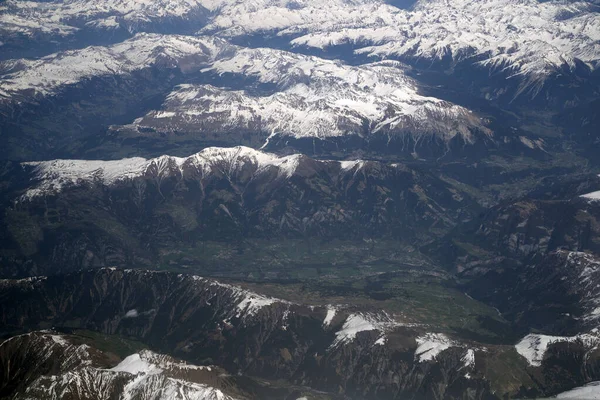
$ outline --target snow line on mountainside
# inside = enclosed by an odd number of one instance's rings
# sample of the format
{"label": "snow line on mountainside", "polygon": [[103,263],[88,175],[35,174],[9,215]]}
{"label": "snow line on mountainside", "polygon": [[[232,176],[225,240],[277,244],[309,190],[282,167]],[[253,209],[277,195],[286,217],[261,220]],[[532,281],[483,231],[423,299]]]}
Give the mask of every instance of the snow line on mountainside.
{"label": "snow line on mountainside", "polygon": [[530,366],[537,367],[541,366],[545,355],[550,345],[558,343],[581,342],[586,349],[586,353],[598,349],[600,342],[600,337],[598,334],[598,329],[594,329],[589,333],[585,333],[569,337],[565,336],[555,336],[539,334],[530,334],[524,337],[520,342],[515,345],[515,349],[521,356],[525,358]]}
{"label": "snow line on mountainside", "polygon": [[[25,201],[46,195],[53,195],[61,192],[67,188],[89,183],[98,183],[107,186],[145,176],[161,179],[173,174],[183,176],[185,172],[185,167],[189,167],[205,176],[217,171],[229,176],[245,165],[255,165],[255,174],[265,173],[268,168],[273,167],[277,169],[279,177],[286,178],[292,177],[296,170],[303,155],[298,154],[286,156],[279,156],[242,146],[231,148],[210,147],[186,158],[167,156],[162,156],[152,159],[146,159],[140,157],[108,161],[86,160],[58,160],[35,162],[24,162],[24,166],[32,167],[34,171],[35,183],[20,197],[19,201]],[[337,163],[342,171],[348,170],[351,165],[361,165],[362,161],[342,161],[314,160],[319,163]]]}

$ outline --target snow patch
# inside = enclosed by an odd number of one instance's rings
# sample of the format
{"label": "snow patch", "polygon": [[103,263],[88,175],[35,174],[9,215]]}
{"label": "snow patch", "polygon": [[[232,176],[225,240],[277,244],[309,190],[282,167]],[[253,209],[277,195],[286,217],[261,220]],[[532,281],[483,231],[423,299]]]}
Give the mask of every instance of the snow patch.
{"label": "snow patch", "polygon": [[[590,201],[600,201],[600,191],[596,191],[594,192],[588,193],[581,196],[581,197],[586,199]],[[600,175],[597,176],[600,177]]]}
{"label": "snow patch", "polygon": [[415,352],[415,359],[419,362],[429,361],[433,360],[442,352],[447,349],[456,345],[457,344],[442,333],[426,333],[425,335],[417,337],[416,340],[418,346]]}
{"label": "snow patch", "polygon": [[600,338],[594,331],[593,334],[582,334],[569,337],[553,336],[538,334],[530,334],[525,337],[518,343],[515,346],[516,351],[527,360],[528,364],[534,367],[540,367],[542,363],[545,354],[550,344],[559,343],[581,341],[588,350],[588,352],[598,348],[600,342]]}
{"label": "snow patch", "polygon": [[125,372],[136,375],[137,374],[156,374],[162,372],[162,369],[151,363],[142,358],[138,352],[127,357],[121,361],[118,365],[111,369],[112,371],[121,372]]}
{"label": "snow patch", "polygon": [[61,346],[66,347],[71,345],[64,337],[57,335],[49,335],[49,336],[53,341],[55,343]]}
{"label": "snow patch", "polygon": [[[368,331],[378,331],[383,334],[393,328],[399,325],[386,313],[384,312],[379,314],[363,313],[354,313],[349,315],[346,320],[340,331],[336,332],[336,337],[330,348],[338,347],[338,345],[348,343],[354,340],[358,333]],[[383,335],[378,340],[385,339]]]}
{"label": "snow patch", "polygon": [[128,311],[127,311],[124,317],[125,318],[135,318],[139,316],[137,309],[132,309]]}
{"label": "snow patch", "polygon": [[473,349],[468,349],[464,356],[460,359],[463,363],[463,368],[467,368],[471,367],[475,365],[475,353]]}
{"label": "snow patch", "polygon": [[385,345],[385,344],[387,340],[388,339],[384,336],[381,337],[373,344],[378,345]]}
{"label": "snow patch", "polygon": [[324,327],[328,327],[331,323],[337,312],[337,308],[336,308],[332,306],[327,306],[327,313],[323,321],[323,325]]}
{"label": "snow patch", "polygon": [[247,293],[243,299],[238,303],[236,307],[240,312],[240,314],[251,315],[255,314],[262,308],[270,305],[275,303],[277,301],[275,299],[266,297],[258,294],[252,293]]}

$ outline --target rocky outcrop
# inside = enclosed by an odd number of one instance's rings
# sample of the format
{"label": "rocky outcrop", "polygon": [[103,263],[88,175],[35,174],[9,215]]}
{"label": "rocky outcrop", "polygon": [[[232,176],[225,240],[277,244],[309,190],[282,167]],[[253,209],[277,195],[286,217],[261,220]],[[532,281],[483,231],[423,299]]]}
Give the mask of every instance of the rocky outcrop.
{"label": "rocky outcrop", "polygon": [[[484,347],[439,333],[427,333],[426,327],[405,326],[393,315],[370,309],[317,307],[301,305],[267,297],[240,288],[193,276],[130,270],[103,269],[98,271],[77,273],[59,277],[37,278],[0,282],[0,313],[5,330],[35,329],[41,326],[66,326],[84,328],[106,333],[138,338],[155,349],[195,363],[209,363],[221,366],[230,372],[283,380],[321,390],[343,393],[352,398],[371,397],[384,399],[401,398],[409,395],[418,398],[464,398],[464,393],[469,393],[469,398],[478,399],[492,396],[489,382],[478,365],[489,357]],[[512,347],[495,346],[493,352],[510,353],[512,357],[519,358]]]}
{"label": "rocky outcrop", "polygon": [[45,399],[54,398],[88,400],[97,399],[134,399],[138,398],[167,399],[185,399],[194,398],[212,400],[222,400],[245,399],[246,397],[236,385],[235,378],[226,377],[223,370],[213,366],[198,366],[185,363],[168,356],[145,350],[130,355],[119,361],[111,353],[80,342],[86,338],[75,335],[67,335],[49,331],[38,331],[9,338],[0,344],[0,362],[5,372],[0,379],[1,390],[0,395],[16,399]]}

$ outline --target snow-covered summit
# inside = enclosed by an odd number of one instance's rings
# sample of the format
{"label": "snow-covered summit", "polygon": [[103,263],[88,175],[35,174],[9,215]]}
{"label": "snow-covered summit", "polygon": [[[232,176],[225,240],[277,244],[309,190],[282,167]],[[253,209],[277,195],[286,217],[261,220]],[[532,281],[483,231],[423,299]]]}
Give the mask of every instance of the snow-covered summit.
{"label": "snow-covered summit", "polygon": [[267,93],[257,90],[234,90],[227,86],[227,76],[221,79],[223,87],[205,84],[185,84],[178,87],[168,96],[161,110],[154,111],[136,121],[135,125],[164,127],[168,130],[227,133],[233,131],[248,131],[260,133],[265,137],[278,134],[296,137],[317,137],[340,136],[345,134],[410,133],[416,136],[434,135],[446,141],[459,134],[467,142],[472,142],[472,130],[489,133],[478,117],[467,109],[437,98],[422,95],[417,83],[406,75],[402,65],[392,61],[353,66],[334,61],[266,48],[245,49],[213,37],[194,37],[175,35],[139,34],[133,38],[109,47],[96,46],[53,54],[36,60],[23,59],[4,63],[8,73],[1,77],[0,96],[10,100],[40,96],[51,96],[60,92],[61,88],[93,78],[127,74],[152,66],[178,68],[185,72],[203,73],[207,76],[233,75],[243,80],[249,89],[257,82],[272,87]]}
{"label": "snow-covered summit", "polygon": [[98,76],[123,75],[158,64],[173,68],[178,67],[184,70],[199,69],[208,65],[222,53],[228,51],[230,44],[217,38],[199,38],[187,36],[148,34],[142,33],[128,40],[109,47],[93,46],[78,50],[72,50],[54,54],[34,60],[26,59],[11,62],[12,71],[0,78],[0,97],[12,98],[26,91],[46,96],[54,94],[60,87]]}
{"label": "snow-covered summit", "polygon": [[573,336],[554,336],[539,334],[529,334],[516,344],[515,348],[518,353],[527,360],[528,364],[534,367],[541,367],[545,355],[551,345],[561,343],[578,342],[582,344],[586,351],[586,355],[597,350],[600,343],[600,338],[597,328],[588,333],[584,333]]}
{"label": "snow-covered summit", "polygon": [[110,29],[121,28],[134,32],[141,31],[147,25],[153,22],[166,22],[177,19],[182,20],[192,20],[202,24],[206,19],[210,11],[205,6],[214,8],[217,4],[211,4],[211,1],[189,0],[108,0],[104,1],[82,0],[50,1],[30,1],[8,0],[0,7],[0,34],[18,34],[28,37],[34,37],[41,34],[54,35],[60,37],[70,36],[85,28]]}
{"label": "snow-covered summit", "polygon": [[[588,193],[581,196],[583,198],[589,201],[594,202],[600,201],[600,191],[593,191],[595,192]],[[598,177],[600,178],[600,174]]]}
{"label": "snow-covered summit", "polygon": [[509,69],[515,74],[532,75],[546,75],[562,65],[573,67],[575,59],[579,59],[593,69],[598,68],[600,57],[600,15],[588,1],[573,2],[525,0],[479,0],[475,1],[421,0],[410,10],[399,9],[380,1],[365,1],[347,2],[342,0],[314,1],[300,1],[297,7],[290,7],[287,1],[261,0],[250,2],[227,2],[204,31],[215,31],[224,36],[233,37],[274,30],[278,35],[295,37],[291,43],[323,49],[335,45],[353,44],[355,52],[381,57],[414,57],[428,59],[439,59],[449,56],[455,59],[470,58],[484,65],[500,69]]}
{"label": "snow-covered summit", "polygon": [[71,35],[83,26],[105,29],[118,26],[135,31],[137,26],[157,19],[167,21],[174,18],[193,18],[201,32],[232,38],[267,33],[289,38],[292,44],[324,49],[331,46],[351,44],[357,53],[380,57],[413,57],[421,59],[441,59],[449,56],[456,60],[470,58],[475,62],[494,69],[507,69],[514,75],[525,75],[531,80],[541,79],[562,66],[573,67],[578,59],[592,69],[598,68],[600,57],[600,15],[595,4],[586,1],[490,0],[420,0],[410,9],[401,9],[388,4],[383,0],[253,0],[249,1],[231,0],[113,0],[100,2],[87,0],[51,1],[22,1],[10,0],[0,7],[0,32],[17,32],[31,36],[37,33]]}
{"label": "snow-covered summit", "polygon": [[383,345],[386,341],[385,333],[392,330],[399,325],[390,315],[384,312],[380,313],[369,313],[359,312],[350,314],[345,321],[341,329],[335,333],[336,337],[330,348],[332,349],[340,345],[346,344],[355,340],[358,333],[363,332],[375,331],[380,338],[374,344]]}
{"label": "snow-covered summit", "polygon": [[477,115],[464,108],[449,102],[420,94],[417,83],[405,75],[401,64],[389,62],[350,66],[337,62],[269,49],[242,49],[230,57],[220,58],[204,73],[231,74],[272,86],[276,89],[267,93],[245,90],[232,90],[209,85],[181,85],[170,94],[160,110],[153,111],[135,122],[139,126],[145,126],[168,131],[222,132],[241,131],[262,132],[265,136],[322,137],[340,136],[351,133],[360,135],[410,132],[413,136],[434,135],[446,141],[459,134],[467,142],[471,142],[473,129],[490,134]]}
{"label": "snow-covered summit", "polygon": [[175,175],[182,176],[187,173],[196,173],[203,177],[215,172],[230,175],[246,166],[251,166],[256,174],[273,167],[278,171],[278,175],[284,178],[290,177],[294,172],[302,155],[279,156],[242,146],[228,148],[210,147],[188,157],[161,156],[153,159],[147,159],[139,157],[108,161],[88,160],[57,160],[38,162],[29,162],[23,164],[34,169],[35,185],[25,193],[24,198],[31,198],[42,195],[57,193],[68,187],[86,183],[97,182],[107,186],[142,176],[162,177]]}

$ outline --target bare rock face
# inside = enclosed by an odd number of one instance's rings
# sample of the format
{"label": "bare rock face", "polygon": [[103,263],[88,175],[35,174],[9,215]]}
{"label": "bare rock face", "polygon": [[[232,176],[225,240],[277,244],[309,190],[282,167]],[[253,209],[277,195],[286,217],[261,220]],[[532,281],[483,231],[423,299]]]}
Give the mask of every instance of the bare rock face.
{"label": "bare rock face", "polygon": [[600,17],[598,1],[524,0],[335,0],[4,0],[0,5],[0,279],[0,322],[0,397],[19,399],[123,399],[306,400],[485,399],[547,397],[600,379],[598,319],[600,315],[600,187],[599,174]]}
{"label": "bare rock face", "polygon": [[[330,161],[316,160],[303,155],[278,156],[244,147],[230,148],[209,148],[186,158],[164,156],[154,159],[135,158],[111,161],[63,160],[25,164],[21,173],[29,176],[16,184],[5,219],[5,233],[18,250],[14,253],[6,252],[7,260],[15,256],[13,267],[7,266],[1,274],[36,274],[35,267],[56,272],[88,267],[148,265],[159,260],[161,252],[187,246],[198,246],[207,241],[237,242],[249,238],[307,238],[316,237],[328,239],[398,238],[408,243],[420,240],[430,240],[447,232],[459,221],[470,218],[467,208],[477,210],[479,206],[467,195],[461,195],[451,185],[428,173],[413,169],[403,164],[364,161]],[[19,226],[31,226],[28,235],[21,236]],[[24,191],[17,186],[28,185]]]}
{"label": "bare rock face", "polygon": [[[103,269],[53,277],[2,281],[0,294],[2,323],[6,330],[33,329],[46,325],[82,328],[139,339],[156,349],[197,364],[217,364],[232,373],[282,380],[332,393],[342,393],[351,398],[370,397],[388,399],[404,397],[451,399],[464,398],[465,392],[473,399],[494,398],[500,394],[521,395],[528,392],[548,395],[591,378],[581,376],[568,366],[574,359],[593,370],[596,360],[593,350],[600,341],[595,331],[571,337],[551,337],[542,344],[528,336],[516,346],[484,344],[430,331],[427,326],[402,324],[401,317],[381,311],[341,306],[308,306],[280,300],[212,280],[178,274],[125,270]],[[104,390],[98,382],[104,382],[115,390],[132,390],[126,375],[103,371],[96,380],[93,366],[107,362],[106,357],[84,345],[78,347],[55,333],[34,334],[8,339],[2,344],[4,360],[13,360],[5,378],[5,390],[14,391],[18,381],[39,379],[28,390],[44,393],[62,386],[74,390],[70,379],[59,375],[75,369],[81,382],[95,381],[91,393]],[[157,368],[168,377],[185,381],[174,383],[146,372],[140,391],[147,385],[167,384],[192,389],[187,383],[197,370],[179,366],[170,357],[141,353],[121,363],[123,371],[141,363],[145,370]],[[495,379],[498,357],[512,360],[515,366],[513,380]],[[36,357],[45,357],[50,363],[39,363],[39,369],[29,370],[18,366],[34,361]],[[579,343],[581,347],[564,348],[564,343]],[[37,377],[54,373],[55,378]],[[55,354],[65,354],[58,359],[50,356]],[[61,384],[52,387],[52,379]],[[560,379],[553,375],[562,370]]]}
{"label": "bare rock face", "polygon": [[198,366],[185,363],[168,356],[144,350],[132,354],[119,361],[115,355],[107,351],[102,351],[87,344],[79,344],[84,338],[77,335],[67,335],[49,331],[37,331],[13,337],[0,344],[0,353],[2,357],[2,364],[6,371],[2,381],[2,393],[17,399],[44,399],[56,397],[74,399],[107,399],[128,398],[179,399],[192,398],[233,400],[245,398],[236,387],[233,380],[223,377],[224,371],[214,366]]}

